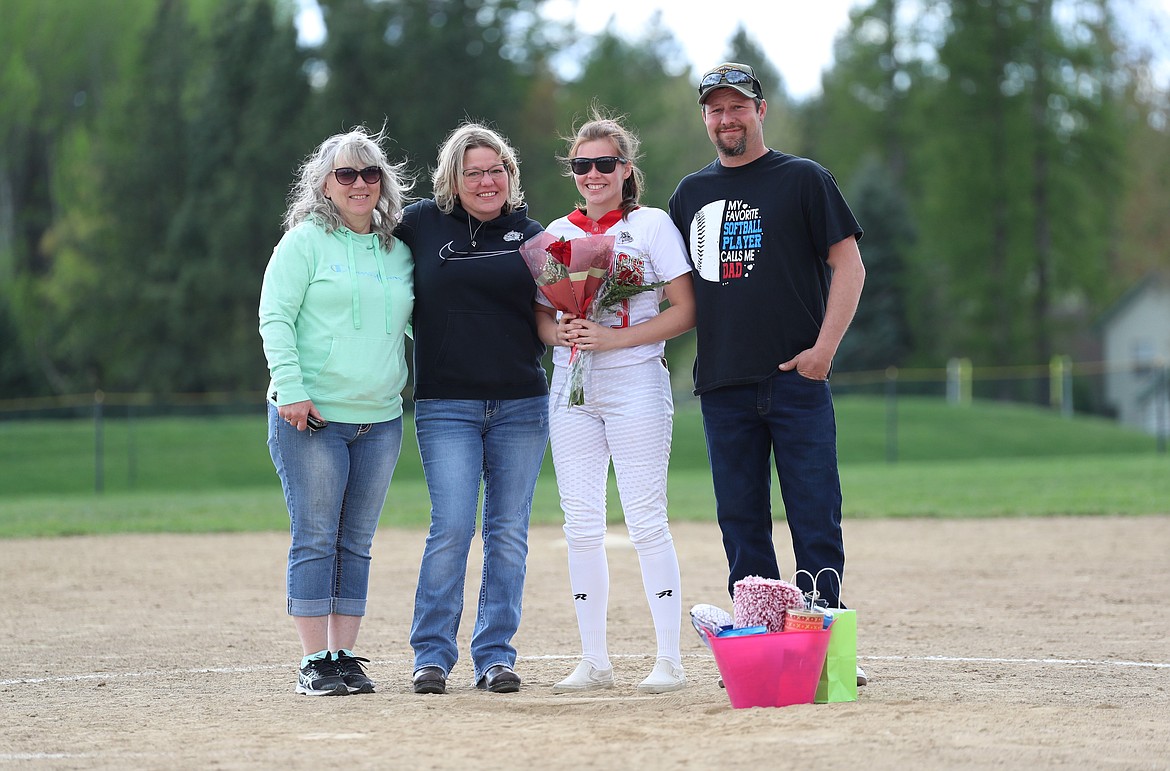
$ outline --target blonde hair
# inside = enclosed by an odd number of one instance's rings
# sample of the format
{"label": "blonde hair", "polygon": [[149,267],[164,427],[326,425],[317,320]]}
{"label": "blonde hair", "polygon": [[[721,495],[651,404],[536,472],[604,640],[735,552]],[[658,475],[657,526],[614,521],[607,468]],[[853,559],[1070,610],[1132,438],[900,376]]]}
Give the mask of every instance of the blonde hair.
{"label": "blonde hair", "polygon": [[345,226],[342,216],[334,203],[325,196],[324,189],[325,182],[340,157],[357,167],[376,166],[382,170],[382,180],[370,227],[387,249],[393,246],[393,232],[401,220],[403,208],[407,201],[406,194],[413,186],[413,180],[405,175],[405,164],[391,164],[381,146],[386,136],[384,128],[376,134],[371,134],[362,126],[357,126],[348,132],[334,135],[324,140],[302,164],[288,197],[288,207],[283,219],[283,227],[286,232],[305,220],[315,220],[329,232]]}
{"label": "blonde hair", "polygon": [[519,162],[515,151],[501,134],[481,124],[469,122],[455,128],[440,147],[436,167],[432,173],[432,179],[435,201],[442,212],[451,213],[458,198],[459,187],[464,169],[463,161],[466,151],[477,148],[487,148],[499,155],[509,177],[508,196],[500,214],[508,214],[525,204],[520,182]]}
{"label": "blonde hair", "polygon": [[[578,147],[588,141],[608,140],[613,143],[618,155],[623,158],[633,171],[623,182],[620,208],[624,217],[640,205],[640,197],[645,186],[644,175],[637,162],[640,158],[640,141],[632,130],[623,125],[621,117],[611,116],[598,105],[594,103],[590,109],[590,118],[578,128],[573,136],[564,138],[568,145],[567,156],[557,158],[563,163],[565,176],[573,177],[569,161],[575,154]],[[576,204],[584,212],[584,202]]]}

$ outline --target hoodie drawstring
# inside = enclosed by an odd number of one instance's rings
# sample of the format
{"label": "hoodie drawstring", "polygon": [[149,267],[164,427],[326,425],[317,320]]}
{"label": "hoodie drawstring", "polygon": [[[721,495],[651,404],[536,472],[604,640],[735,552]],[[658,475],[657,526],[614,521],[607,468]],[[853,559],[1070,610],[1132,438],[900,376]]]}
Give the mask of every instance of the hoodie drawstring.
{"label": "hoodie drawstring", "polygon": [[393,334],[391,316],[391,303],[390,282],[384,266],[384,262],[381,250],[379,247],[379,242],[375,240],[374,254],[378,269],[379,280],[383,287],[385,314],[385,330],[387,334]]}
{"label": "hoodie drawstring", "polygon": [[355,329],[361,329],[360,308],[360,302],[358,280],[356,261],[354,252],[353,235],[347,228],[346,233],[348,264],[351,287],[351,298],[353,321],[353,325]]}
{"label": "hoodie drawstring", "polygon": [[[391,299],[390,282],[385,268],[384,259],[377,236],[376,235],[368,248],[373,250],[378,270],[377,279],[383,288],[385,311],[385,333],[394,335],[391,311]],[[354,234],[346,228],[347,252],[351,286],[353,325],[355,329],[361,329],[360,306],[360,298],[356,260],[354,250]]]}

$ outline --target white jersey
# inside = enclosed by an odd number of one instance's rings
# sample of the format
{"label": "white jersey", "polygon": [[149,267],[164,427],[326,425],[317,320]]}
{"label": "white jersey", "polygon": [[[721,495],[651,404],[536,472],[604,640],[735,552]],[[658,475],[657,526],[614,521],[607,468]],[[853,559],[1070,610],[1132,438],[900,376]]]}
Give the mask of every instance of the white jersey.
{"label": "white jersey", "polygon": [[[598,235],[612,235],[615,240],[615,253],[643,271],[645,283],[668,281],[690,272],[684,240],[665,211],[656,208],[640,207],[606,227],[615,211],[595,223],[578,210],[554,221],[545,229],[550,234],[567,240]],[[614,328],[625,328],[648,320],[657,315],[664,296],[664,288],[659,288],[643,292],[623,301],[596,322]],[[633,347],[593,353],[590,367],[600,369],[627,366],[663,356],[665,340]],[[570,353],[569,347],[557,346],[553,353],[554,365],[567,366]],[[537,301],[551,307],[543,295],[538,292]]]}

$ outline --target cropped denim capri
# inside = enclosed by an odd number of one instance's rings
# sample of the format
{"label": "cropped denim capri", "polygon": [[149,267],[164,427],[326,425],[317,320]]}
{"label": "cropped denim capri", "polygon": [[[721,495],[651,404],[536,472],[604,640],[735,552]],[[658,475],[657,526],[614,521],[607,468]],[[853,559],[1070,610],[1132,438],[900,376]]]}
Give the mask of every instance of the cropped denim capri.
{"label": "cropped denim capri", "polygon": [[365,615],[372,542],[399,454],[403,435],[402,419],[370,424],[329,423],[324,429],[298,431],[279,417],[275,406],[268,404],[268,447],[283,489],[290,517],[291,533],[287,579],[288,614],[301,617],[335,614],[358,616]]}

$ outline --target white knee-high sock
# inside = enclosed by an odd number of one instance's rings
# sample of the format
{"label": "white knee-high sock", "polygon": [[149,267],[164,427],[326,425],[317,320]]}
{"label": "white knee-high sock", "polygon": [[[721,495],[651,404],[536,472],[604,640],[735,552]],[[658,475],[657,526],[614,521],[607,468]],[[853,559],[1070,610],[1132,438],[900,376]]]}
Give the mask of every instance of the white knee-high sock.
{"label": "white knee-high sock", "polygon": [[669,660],[676,666],[681,666],[680,644],[681,594],[680,570],[673,542],[667,535],[667,540],[653,545],[636,546],[640,563],[644,587],[651,612],[657,638],[657,657]]}
{"label": "white knee-high sock", "polygon": [[609,581],[607,556],[602,542],[592,546],[576,547],[569,545],[568,556],[569,573],[574,605],[579,627],[583,658],[599,669],[607,669],[611,667],[606,640]]}

